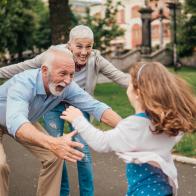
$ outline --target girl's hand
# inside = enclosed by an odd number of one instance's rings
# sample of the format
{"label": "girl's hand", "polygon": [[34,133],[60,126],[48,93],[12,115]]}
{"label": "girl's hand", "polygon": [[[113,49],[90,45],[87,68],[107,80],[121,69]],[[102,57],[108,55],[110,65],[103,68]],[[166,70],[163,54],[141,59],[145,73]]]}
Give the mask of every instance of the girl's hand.
{"label": "girl's hand", "polygon": [[78,117],[81,116],[83,116],[82,112],[78,109],[72,106],[68,107],[65,111],[63,111],[61,116],[60,117],[60,118],[65,120],[71,123]]}

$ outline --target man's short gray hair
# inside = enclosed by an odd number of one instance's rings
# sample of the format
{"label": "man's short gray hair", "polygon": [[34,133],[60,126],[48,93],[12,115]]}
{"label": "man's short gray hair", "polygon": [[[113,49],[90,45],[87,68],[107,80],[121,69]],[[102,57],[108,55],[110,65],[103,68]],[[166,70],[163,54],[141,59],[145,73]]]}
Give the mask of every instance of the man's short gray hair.
{"label": "man's short gray hair", "polygon": [[94,35],[92,31],[88,26],[82,25],[78,25],[71,29],[69,36],[69,41],[71,41],[78,38],[81,39],[79,38],[83,39],[81,38],[87,38],[93,40],[94,40]]}
{"label": "man's short gray hair", "polygon": [[68,49],[64,47],[52,46],[45,52],[45,53],[42,60],[43,63],[41,64],[47,66],[50,71],[51,69],[52,63],[55,57],[55,53],[60,53],[69,57],[73,59],[73,55],[71,51]]}

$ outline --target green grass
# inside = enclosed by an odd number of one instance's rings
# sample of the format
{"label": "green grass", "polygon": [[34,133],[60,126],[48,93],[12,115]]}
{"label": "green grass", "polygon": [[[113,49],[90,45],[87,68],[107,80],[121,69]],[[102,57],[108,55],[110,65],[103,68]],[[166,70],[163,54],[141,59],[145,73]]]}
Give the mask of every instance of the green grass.
{"label": "green grass", "polygon": [[186,134],[182,139],[175,147],[173,151],[175,153],[187,156],[194,157],[196,158],[196,133],[192,134]]}
{"label": "green grass", "polygon": [[[183,67],[182,69],[175,73],[185,79],[188,83],[192,86],[195,93],[196,95],[196,68],[187,67]],[[173,73],[173,70],[172,71]]]}
{"label": "green grass", "polygon": [[[124,118],[128,116],[129,115],[133,114],[133,109],[129,103],[126,94],[126,90],[113,83],[107,83],[103,84],[98,84],[95,91],[95,96],[97,99],[106,103],[112,107],[114,111],[115,111]],[[189,156],[196,157],[196,133],[194,134],[186,134],[180,142],[176,145],[174,149],[174,153],[181,154],[187,156]],[[185,79],[191,84],[194,90],[194,91],[196,95],[196,68],[183,68],[176,73],[176,74]],[[98,122],[94,121],[93,124],[103,130],[107,130],[110,128],[105,125],[101,123],[100,125]],[[173,72],[172,68],[171,71]]]}
{"label": "green grass", "polygon": [[[107,104],[112,107],[112,109],[118,113],[118,114],[124,118],[133,113],[133,109],[131,105],[129,103],[128,99],[126,95],[126,90],[113,83],[107,83],[105,84],[97,84],[95,92],[95,97],[99,100]],[[105,130],[109,129],[109,127],[102,123],[100,123],[95,120],[94,119],[93,124],[103,130]]]}

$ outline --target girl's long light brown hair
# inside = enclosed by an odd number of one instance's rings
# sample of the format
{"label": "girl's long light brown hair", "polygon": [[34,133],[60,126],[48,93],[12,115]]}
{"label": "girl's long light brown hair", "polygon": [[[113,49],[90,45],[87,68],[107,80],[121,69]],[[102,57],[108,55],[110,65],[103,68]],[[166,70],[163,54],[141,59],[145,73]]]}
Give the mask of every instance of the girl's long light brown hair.
{"label": "girl's long light brown hair", "polygon": [[193,132],[196,128],[196,98],[193,93],[190,87],[186,82],[175,75],[171,73],[161,64],[157,62],[143,62],[135,64],[131,67],[130,72],[131,77],[133,85],[133,89],[135,90],[139,89],[141,96],[142,105],[153,124],[155,128],[151,131],[158,134],[164,133],[170,136],[176,136],[180,132]]}

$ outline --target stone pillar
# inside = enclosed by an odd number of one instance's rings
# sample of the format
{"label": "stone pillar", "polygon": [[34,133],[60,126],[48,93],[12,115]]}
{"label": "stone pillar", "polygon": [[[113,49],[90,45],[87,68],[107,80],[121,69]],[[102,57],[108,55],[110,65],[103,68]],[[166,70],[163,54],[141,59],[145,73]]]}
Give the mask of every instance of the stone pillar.
{"label": "stone pillar", "polygon": [[153,11],[150,7],[146,6],[146,7],[140,9],[139,11],[141,15],[142,23],[142,41],[141,50],[142,54],[150,54],[151,52],[151,14]]}
{"label": "stone pillar", "polygon": [[159,9],[159,13],[160,27],[160,48],[163,48],[164,44],[164,35],[163,30],[164,32],[163,25],[163,18],[164,20],[163,8],[161,8]]}
{"label": "stone pillar", "polygon": [[177,51],[177,37],[176,33],[177,29],[177,14],[179,17],[181,4],[176,0],[172,0],[174,1],[169,1],[167,4],[170,11],[170,15],[171,29],[171,41],[173,49],[173,64],[176,71],[178,69],[177,60],[178,62]]}

